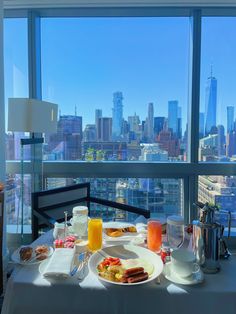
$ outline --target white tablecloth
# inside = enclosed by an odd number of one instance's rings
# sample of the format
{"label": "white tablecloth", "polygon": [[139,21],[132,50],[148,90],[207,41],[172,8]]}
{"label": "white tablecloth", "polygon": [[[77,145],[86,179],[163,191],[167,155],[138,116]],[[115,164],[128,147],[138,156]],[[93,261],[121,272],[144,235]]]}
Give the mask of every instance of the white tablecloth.
{"label": "white tablecloth", "polygon": [[[51,282],[43,278],[38,271],[38,265],[26,266],[17,266],[8,283],[1,314],[75,314],[92,313],[96,314],[100,313],[107,314],[129,313],[142,314],[149,313],[174,314],[178,313],[183,314],[215,314],[219,313],[232,314],[236,314],[236,255],[232,255],[229,260],[221,262],[222,269],[218,274],[210,275],[205,275],[205,279],[204,283],[194,286],[186,286],[174,284],[162,277],[160,286],[154,282],[136,286],[117,286],[110,284],[105,284],[100,281],[90,272],[83,281],[79,282],[75,277],[62,281]],[[48,234],[39,239],[37,243],[45,243],[47,237],[52,234]]]}

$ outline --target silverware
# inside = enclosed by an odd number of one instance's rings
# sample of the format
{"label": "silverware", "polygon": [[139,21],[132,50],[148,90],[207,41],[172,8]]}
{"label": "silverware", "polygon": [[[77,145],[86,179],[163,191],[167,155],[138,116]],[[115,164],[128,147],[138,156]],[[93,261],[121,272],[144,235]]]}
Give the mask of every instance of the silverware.
{"label": "silverware", "polygon": [[78,264],[71,270],[70,275],[73,276],[77,273],[77,271],[81,270],[83,266],[83,264],[85,257],[85,253],[80,253],[78,257],[77,255]]}
{"label": "silverware", "polygon": [[85,276],[85,270],[88,263],[89,259],[91,255],[91,253],[89,252],[86,252],[81,254],[84,254],[84,256],[83,260],[81,264],[81,266],[78,270],[77,277],[79,280],[83,280]]}

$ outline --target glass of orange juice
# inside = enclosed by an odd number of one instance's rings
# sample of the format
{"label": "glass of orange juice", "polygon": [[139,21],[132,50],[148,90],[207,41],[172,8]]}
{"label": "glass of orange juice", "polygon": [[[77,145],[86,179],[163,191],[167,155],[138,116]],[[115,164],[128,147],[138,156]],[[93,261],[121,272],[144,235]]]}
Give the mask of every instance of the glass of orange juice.
{"label": "glass of orange juice", "polygon": [[147,228],[147,243],[148,249],[149,249],[155,252],[159,252],[161,248],[162,240],[162,229],[161,222],[157,219],[151,219],[148,221]]}
{"label": "glass of orange juice", "polygon": [[88,222],[88,245],[90,250],[92,251],[96,251],[101,249],[102,247],[102,219],[98,218],[91,218]]}

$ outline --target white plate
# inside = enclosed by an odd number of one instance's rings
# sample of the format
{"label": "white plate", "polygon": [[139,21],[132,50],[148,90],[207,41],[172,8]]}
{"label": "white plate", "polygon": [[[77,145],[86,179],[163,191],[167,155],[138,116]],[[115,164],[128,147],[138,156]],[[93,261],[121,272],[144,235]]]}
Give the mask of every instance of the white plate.
{"label": "white plate", "polygon": [[[26,261],[22,261],[20,258],[19,252],[22,246],[21,246],[12,254],[11,258],[13,262],[22,265],[32,265],[40,263],[45,260],[41,260],[41,261],[36,259],[36,255],[33,251],[32,258],[30,260]],[[54,250],[53,249],[51,246],[48,246],[48,248],[49,250],[47,255],[48,257],[51,256]],[[35,247],[28,245],[34,249],[37,248]]]}
{"label": "white plate", "polygon": [[[127,232],[118,237],[111,237],[106,234],[104,230],[103,235],[103,239],[104,239],[106,243],[113,242],[122,242],[126,241],[128,242],[139,236],[141,235],[138,232],[134,233],[130,232]],[[135,225],[130,223],[122,222],[106,222],[104,223],[103,224],[103,229],[112,228],[120,228],[135,227]]]}
{"label": "white plate", "polygon": [[195,285],[200,283],[203,282],[204,278],[204,275],[200,268],[198,269],[200,270],[195,273],[194,273],[190,276],[185,278],[181,277],[173,271],[171,269],[171,262],[169,262],[165,264],[164,269],[164,274],[165,278],[172,282],[179,284],[186,285]]}
{"label": "white plate", "polygon": [[[158,277],[161,273],[163,269],[163,264],[160,256],[145,248],[137,246],[126,244],[128,245],[122,245],[112,246],[102,249],[101,253],[97,252],[90,257],[88,265],[91,272],[95,274],[99,279],[108,283],[118,285],[126,285],[130,286],[144,284],[149,282],[153,280]],[[141,258],[146,260],[154,266],[153,272],[146,281],[139,282],[130,284],[130,283],[113,282],[102,277],[98,275],[97,267],[100,262],[104,259],[104,255],[105,256],[117,257],[121,259],[130,259]]]}

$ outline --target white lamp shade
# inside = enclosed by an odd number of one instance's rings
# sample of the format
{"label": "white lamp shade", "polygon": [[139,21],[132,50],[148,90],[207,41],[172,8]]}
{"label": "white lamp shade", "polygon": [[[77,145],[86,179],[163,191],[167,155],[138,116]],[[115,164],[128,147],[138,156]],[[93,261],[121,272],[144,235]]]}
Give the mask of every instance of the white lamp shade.
{"label": "white lamp shade", "polygon": [[58,105],[53,103],[38,100],[34,99],[24,98],[9,98],[8,103],[8,131],[21,132],[49,133],[56,132],[57,128]]}

